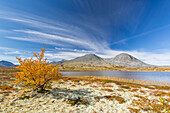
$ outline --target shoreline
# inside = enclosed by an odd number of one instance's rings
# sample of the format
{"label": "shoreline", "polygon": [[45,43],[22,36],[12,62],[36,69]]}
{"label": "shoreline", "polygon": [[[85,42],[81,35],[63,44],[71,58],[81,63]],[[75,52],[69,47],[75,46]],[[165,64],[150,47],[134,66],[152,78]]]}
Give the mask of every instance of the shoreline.
{"label": "shoreline", "polygon": [[[126,72],[127,71],[128,72],[132,70],[59,70],[62,72],[85,72],[89,71],[89,72],[102,71],[125,71]],[[170,72],[170,70],[168,71],[148,71],[150,70],[146,71],[148,70],[144,71],[134,70],[131,72]]]}
{"label": "shoreline", "polygon": [[146,72],[170,72],[170,69],[122,69],[124,68],[120,69],[121,68],[117,69],[101,69],[103,68],[99,69],[90,69],[86,68],[82,69],[60,69],[59,67],[60,71],[133,71]]}
{"label": "shoreline", "polygon": [[170,89],[170,82],[166,83],[167,82],[161,82],[157,81],[156,80],[157,84],[152,81],[141,80],[133,79],[128,79],[115,77],[111,77],[101,76],[103,77],[99,76],[101,77],[97,76],[64,76],[63,79],[64,77],[68,78],[79,79],[86,80],[90,80],[94,81],[92,80],[97,81],[95,80],[105,81],[105,80],[109,82],[119,82],[125,84],[132,84],[142,86],[151,87],[149,86],[153,87],[152,86],[161,88],[162,87],[166,87],[162,89]]}

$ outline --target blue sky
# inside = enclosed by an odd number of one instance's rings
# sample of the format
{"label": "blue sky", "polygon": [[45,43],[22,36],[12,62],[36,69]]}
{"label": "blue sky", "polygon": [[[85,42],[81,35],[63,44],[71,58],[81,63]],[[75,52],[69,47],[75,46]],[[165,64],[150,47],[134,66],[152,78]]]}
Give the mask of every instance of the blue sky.
{"label": "blue sky", "polygon": [[170,65],[170,0],[14,0],[0,0],[0,60],[7,60],[17,64],[16,56],[24,58],[28,58],[32,57],[33,52],[39,52],[41,47],[42,48],[44,44],[46,48],[46,53],[45,55],[49,61],[57,61],[63,59],[71,59],[83,55],[93,53],[105,58],[110,58],[120,53],[125,52],[130,54],[147,63],[158,65]]}

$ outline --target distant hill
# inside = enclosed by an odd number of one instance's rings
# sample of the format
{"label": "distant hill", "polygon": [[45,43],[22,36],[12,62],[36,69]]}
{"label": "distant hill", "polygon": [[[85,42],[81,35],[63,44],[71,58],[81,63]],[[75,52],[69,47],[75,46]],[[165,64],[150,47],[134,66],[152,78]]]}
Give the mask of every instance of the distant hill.
{"label": "distant hill", "polygon": [[61,61],[55,62],[56,61],[50,62],[54,65],[56,65],[61,64],[68,61],[69,60],[62,59]]}
{"label": "distant hill", "polygon": [[115,65],[121,65],[122,66],[135,68],[138,67],[146,68],[150,68],[154,67],[154,66],[143,62],[132,56],[126,53],[122,53],[118,55],[113,58],[106,58],[105,61]]}
{"label": "distant hill", "polygon": [[104,59],[94,54],[86,54],[86,55],[79,57],[76,58],[63,63],[64,66],[67,67],[72,67],[87,68],[96,68],[109,67],[113,67],[112,64],[105,62]]}
{"label": "distant hill", "polygon": [[75,59],[69,61],[76,62],[103,62],[104,61],[103,58],[100,57],[94,54],[86,54],[86,55],[79,57],[75,58]]}
{"label": "distant hill", "polygon": [[2,60],[1,62],[0,60],[0,66],[3,67],[15,67],[14,64],[8,61],[6,61]]}

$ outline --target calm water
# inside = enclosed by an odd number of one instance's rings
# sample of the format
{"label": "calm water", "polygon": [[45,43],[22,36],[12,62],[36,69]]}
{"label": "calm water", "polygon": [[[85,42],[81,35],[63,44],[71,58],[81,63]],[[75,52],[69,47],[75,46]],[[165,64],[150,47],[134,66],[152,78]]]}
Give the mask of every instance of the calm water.
{"label": "calm water", "polygon": [[62,75],[65,76],[101,76],[116,77],[130,79],[146,80],[159,81],[170,82],[170,72],[147,72],[131,71],[79,71],[81,72],[75,71],[77,72],[62,72]]}

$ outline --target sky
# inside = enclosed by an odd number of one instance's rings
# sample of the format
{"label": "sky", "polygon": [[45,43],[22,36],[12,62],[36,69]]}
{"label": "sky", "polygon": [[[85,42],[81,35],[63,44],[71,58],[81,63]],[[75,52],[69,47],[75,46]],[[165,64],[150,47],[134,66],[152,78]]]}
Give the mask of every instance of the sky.
{"label": "sky", "polygon": [[34,52],[40,52],[40,50],[44,45],[46,49],[45,57],[47,57],[49,61],[58,61],[64,59],[68,60],[87,54],[95,54],[104,58],[111,58],[121,53],[127,53],[147,63],[155,65],[170,65],[170,0],[0,0],[0,60],[6,60],[18,64],[18,62],[15,57],[27,58],[31,58]]}

